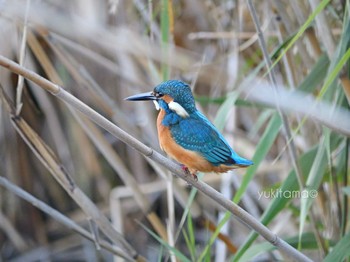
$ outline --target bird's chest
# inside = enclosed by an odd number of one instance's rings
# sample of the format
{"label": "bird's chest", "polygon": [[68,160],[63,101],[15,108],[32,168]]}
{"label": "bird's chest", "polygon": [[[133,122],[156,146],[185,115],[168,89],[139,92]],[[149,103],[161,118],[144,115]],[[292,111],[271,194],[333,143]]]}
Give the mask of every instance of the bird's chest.
{"label": "bird's chest", "polygon": [[185,119],[184,119],[175,113],[168,110],[161,109],[158,116],[157,121],[157,126],[159,142],[160,146],[162,150],[169,154],[169,153],[173,148],[176,143],[175,140],[176,140],[174,136],[173,131],[175,129],[179,129]]}
{"label": "bird's chest", "polygon": [[170,113],[164,110],[161,110],[158,116],[157,121],[157,125],[160,148],[168,154],[171,149],[172,145],[176,144],[182,147],[188,147],[182,142],[187,139],[184,137],[198,137],[198,132],[194,132],[194,126],[192,126],[194,121],[191,121],[191,118],[182,118],[174,113]]}
{"label": "bird's chest", "polygon": [[168,152],[168,146],[173,140],[170,128],[171,128],[171,124],[175,124],[174,123],[170,123],[171,121],[172,116],[166,113],[165,109],[161,109],[158,115],[157,120],[157,126],[159,142],[160,146],[163,151]]}

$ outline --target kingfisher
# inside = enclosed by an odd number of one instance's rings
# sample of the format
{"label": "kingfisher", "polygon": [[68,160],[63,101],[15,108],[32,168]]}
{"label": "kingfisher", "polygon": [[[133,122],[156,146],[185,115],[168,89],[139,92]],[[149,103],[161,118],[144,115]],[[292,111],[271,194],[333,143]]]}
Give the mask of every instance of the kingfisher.
{"label": "kingfisher", "polygon": [[223,173],[233,169],[247,167],[253,164],[253,162],[238,155],[230,146],[223,136],[217,129],[196,107],[195,102],[190,86],[186,83],[179,80],[168,80],[156,86],[153,91],[135,95],[125,98],[125,100],[134,101],[140,101],[149,100],[154,102],[158,110],[160,109],[157,119],[157,127],[159,143],[162,150],[170,157],[180,163],[183,170],[187,173],[192,175],[195,180],[197,180],[196,172],[200,172],[207,173],[211,172],[218,173]]}

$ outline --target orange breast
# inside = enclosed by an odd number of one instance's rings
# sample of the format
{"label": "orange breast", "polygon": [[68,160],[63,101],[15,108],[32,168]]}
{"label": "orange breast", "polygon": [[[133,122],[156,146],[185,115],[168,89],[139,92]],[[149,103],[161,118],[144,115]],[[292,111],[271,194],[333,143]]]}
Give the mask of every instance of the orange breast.
{"label": "orange breast", "polygon": [[205,172],[205,173],[210,172],[222,173],[235,168],[238,168],[238,166],[228,166],[224,165],[216,166],[213,165],[203,157],[195,151],[191,151],[184,148],[176,143],[171,134],[169,127],[163,126],[162,121],[165,115],[165,112],[162,108],[157,119],[158,136],[161,149],[167,153],[170,157],[174,159],[178,162],[184,165],[189,169],[191,173],[195,173],[196,171]]}

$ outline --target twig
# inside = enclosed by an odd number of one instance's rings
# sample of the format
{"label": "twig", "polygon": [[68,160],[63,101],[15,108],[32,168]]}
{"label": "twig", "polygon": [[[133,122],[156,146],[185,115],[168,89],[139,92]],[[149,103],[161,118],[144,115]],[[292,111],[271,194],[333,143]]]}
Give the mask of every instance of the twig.
{"label": "twig", "polygon": [[[93,235],[73,221],[55,209],[54,209],[48,205],[22,189],[12,183],[7,179],[1,176],[0,177],[0,185],[2,186],[19,197],[30,203],[42,211],[49,215],[54,219],[62,224],[78,233],[85,238],[91,241],[96,241]],[[101,239],[98,239],[98,243],[100,246],[116,255],[120,256],[129,261],[134,261],[129,255],[119,248],[115,246],[113,246],[109,243]]]}
{"label": "twig", "polygon": [[247,212],[237,205],[224,197],[218,191],[201,181],[196,181],[190,176],[183,172],[180,166],[165,157],[151,148],[145,145],[127,133],[72,95],[59,86],[51,82],[35,73],[0,55],[0,65],[17,74],[19,74],[30,80],[59,98],[66,103],[83,113],[100,126],[112,134],[147,157],[159,163],[197,189],[226,209],[239,219],[243,223],[254,230],[282,252],[289,257],[299,261],[311,261],[310,259],[281,239]]}

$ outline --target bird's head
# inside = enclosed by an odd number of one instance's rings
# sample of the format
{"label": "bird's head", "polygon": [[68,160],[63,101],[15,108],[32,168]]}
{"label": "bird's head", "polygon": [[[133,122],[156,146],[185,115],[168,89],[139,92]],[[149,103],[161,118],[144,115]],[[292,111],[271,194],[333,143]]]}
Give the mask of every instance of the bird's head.
{"label": "bird's head", "polygon": [[177,80],[168,80],[156,86],[152,92],[149,92],[131,96],[125,99],[131,101],[135,101],[152,100],[158,103],[161,108],[166,109],[168,108],[183,117],[187,117],[188,115],[196,110],[195,103],[191,90],[189,85],[181,81]]}

